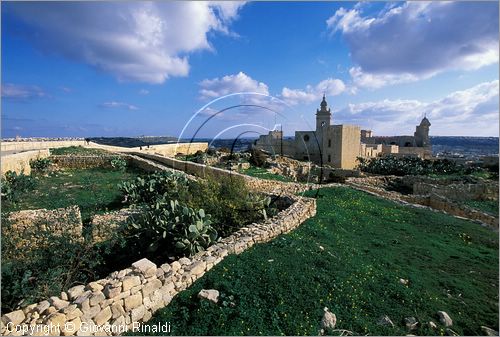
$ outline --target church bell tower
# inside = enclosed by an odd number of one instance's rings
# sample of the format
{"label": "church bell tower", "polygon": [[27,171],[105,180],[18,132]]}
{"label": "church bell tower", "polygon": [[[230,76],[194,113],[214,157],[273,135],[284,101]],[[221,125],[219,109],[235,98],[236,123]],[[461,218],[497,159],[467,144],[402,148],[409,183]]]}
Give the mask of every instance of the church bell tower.
{"label": "church bell tower", "polygon": [[331,111],[329,107],[328,109],[328,105],[325,98],[325,94],[324,93],[322,101],[320,105],[320,109],[317,109],[316,118],[316,132],[320,134],[322,130],[327,127],[330,126],[331,118]]}

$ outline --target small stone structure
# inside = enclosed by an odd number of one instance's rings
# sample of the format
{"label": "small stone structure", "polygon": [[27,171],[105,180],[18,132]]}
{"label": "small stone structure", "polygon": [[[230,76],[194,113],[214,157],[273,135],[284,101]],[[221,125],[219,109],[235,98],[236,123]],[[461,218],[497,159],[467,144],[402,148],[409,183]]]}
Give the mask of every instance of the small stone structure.
{"label": "small stone structure", "polygon": [[16,234],[14,235],[24,238],[17,243],[21,245],[20,249],[30,249],[39,245],[43,244],[41,232],[48,232],[53,235],[68,236],[75,240],[79,241],[83,241],[82,228],[82,220],[80,210],[78,206],[72,206],[65,208],[60,208],[51,210],[43,209],[18,211],[10,213],[6,220],[7,224],[3,224],[2,233],[6,235]]}
{"label": "small stone structure", "polygon": [[[170,264],[164,264],[159,267],[147,259],[138,260],[129,268],[111,273],[107,278],[84,285],[74,286],[59,296],[31,305],[16,311],[4,314],[1,318],[1,334],[21,335],[24,331],[39,334],[45,328],[50,327],[49,335],[119,335],[127,331],[131,331],[141,323],[149,320],[154,312],[169,304],[173,296],[182,291],[220,262],[229,254],[238,254],[258,243],[266,242],[283,233],[287,233],[316,213],[316,203],[314,199],[292,196],[294,203],[274,217],[262,223],[255,223],[241,229],[191,258],[182,258]],[[14,331],[17,327],[21,332]]]}
{"label": "small stone structure", "polygon": [[96,215],[92,218],[91,227],[91,238],[94,243],[102,242],[111,238],[113,233],[121,227],[125,226],[128,223],[136,216],[140,214],[142,210],[135,208],[125,208],[120,210]]}

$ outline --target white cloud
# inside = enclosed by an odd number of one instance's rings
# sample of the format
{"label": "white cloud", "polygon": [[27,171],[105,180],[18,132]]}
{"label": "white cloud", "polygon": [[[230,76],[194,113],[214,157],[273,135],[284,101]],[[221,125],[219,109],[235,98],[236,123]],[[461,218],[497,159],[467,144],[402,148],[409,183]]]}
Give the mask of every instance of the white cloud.
{"label": "white cloud", "polygon": [[342,121],[360,125],[365,128],[371,128],[378,135],[412,134],[416,125],[425,114],[432,123],[431,134],[438,135],[456,135],[485,136],[498,135],[499,115],[499,80],[494,81],[482,83],[468,89],[454,92],[441,99],[431,102],[424,102],[416,100],[387,100],[354,104],[350,104],[345,108],[334,113],[334,118],[338,118]]}
{"label": "white cloud", "polygon": [[112,101],[108,102],[105,102],[99,105],[104,108],[121,109],[134,110],[138,110],[138,108],[137,106],[122,102]]}
{"label": "white cloud", "polygon": [[234,93],[245,92],[253,92],[268,95],[269,91],[268,87],[265,83],[256,81],[249,76],[242,72],[237,73],[239,74],[227,75],[221,78],[208,79],[202,80],[199,84],[201,88],[199,92],[202,99],[211,99]]}
{"label": "white cloud", "polygon": [[346,87],[343,81],[338,79],[329,78],[320,82],[316,86],[307,85],[305,90],[301,89],[290,89],[286,87],[283,88],[281,94],[281,98],[285,100],[288,104],[295,105],[301,103],[308,103],[320,100],[324,92],[328,96],[335,96],[340,94],[346,91]]}
{"label": "white cloud", "polygon": [[1,97],[6,99],[19,100],[26,100],[36,98],[46,97],[48,96],[40,87],[33,85],[22,85],[10,83],[5,83],[7,84],[2,84],[1,89]]}
{"label": "white cloud", "polygon": [[350,52],[355,65],[350,71],[354,84],[361,87],[377,88],[382,86],[414,81],[431,77],[448,70],[473,70],[499,62],[498,2],[421,2],[411,1],[397,6],[387,6],[378,14],[371,16],[363,16],[363,9],[358,6],[351,10],[342,8],[326,21],[328,29],[333,33],[340,32],[350,48]]}
{"label": "white cloud", "polygon": [[149,91],[145,89],[141,89],[140,91],[139,89],[139,94],[142,95],[148,95],[150,92]]}
{"label": "white cloud", "polygon": [[5,6],[4,14],[16,16],[26,23],[30,30],[28,38],[41,49],[79,61],[111,74],[120,80],[144,82],[156,84],[162,83],[171,76],[187,76],[189,69],[188,54],[195,51],[212,49],[207,35],[212,32],[229,33],[228,25],[237,15],[244,2],[223,2],[219,3],[207,2],[140,2],[77,2],[67,3],[63,2],[11,3]]}

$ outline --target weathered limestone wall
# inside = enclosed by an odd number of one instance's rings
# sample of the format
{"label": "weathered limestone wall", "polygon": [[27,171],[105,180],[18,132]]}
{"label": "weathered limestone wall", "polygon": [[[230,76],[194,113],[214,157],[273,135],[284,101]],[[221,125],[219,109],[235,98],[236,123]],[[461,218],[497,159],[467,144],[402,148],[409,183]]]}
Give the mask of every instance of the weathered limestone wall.
{"label": "weathered limestone wall", "polygon": [[8,171],[13,171],[19,174],[22,172],[28,176],[31,172],[30,161],[35,160],[39,158],[45,158],[49,156],[49,149],[43,150],[35,150],[24,152],[5,155],[1,156],[1,172],[2,176]]}
{"label": "weathered limestone wall", "polygon": [[88,147],[101,149],[114,152],[125,152],[129,153],[134,152],[158,154],[166,156],[173,157],[178,154],[188,155],[189,154],[193,154],[199,151],[206,151],[208,148],[208,143],[204,142],[182,143],[177,143],[156,145],[152,145],[148,147],[135,147],[131,148],[112,146],[99,144],[91,142]]}
{"label": "weathered limestone wall", "polygon": [[196,255],[191,258],[183,258],[170,264],[164,264],[158,267],[147,259],[138,260],[129,268],[111,273],[107,278],[84,285],[77,285],[57,297],[27,306],[23,309],[5,314],[1,317],[1,335],[13,334],[21,336],[22,332],[13,331],[16,327],[21,330],[42,329],[47,326],[52,327],[48,334],[55,335],[118,335],[133,329],[135,324],[148,321],[154,312],[169,304],[173,296],[182,291],[220,262],[229,254],[238,254],[258,243],[266,242],[283,233],[287,233],[315,214],[316,204],[314,199],[293,196],[294,204],[266,222],[251,224]]}
{"label": "weathered limestone wall", "polygon": [[264,192],[273,194],[290,193],[294,194],[312,188],[311,185],[296,183],[290,183],[261,179],[252,177],[239,173],[188,161],[183,161],[173,158],[166,157],[158,155],[139,152],[134,152],[131,154],[144,158],[159,162],[173,169],[184,171],[185,173],[199,177],[203,177],[210,174],[216,176],[227,176],[240,177],[245,180],[247,184],[250,188]]}
{"label": "weathered limestone wall", "polygon": [[37,150],[53,148],[57,148],[73,146],[82,146],[85,144],[84,140],[76,140],[72,141],[36,141],[2,142],[0,146],[2,152],[7,151],[20,151]]}
{"label": "weathered limestone wall", "polygon": [[117,211],[109,212],[108,213],[95,215],[92,219],[91,226],[91,234],[92,242],[96,243],[104,241],[109,239],[119,227],[124,226],[136,216],[141,213],[140,209],[129,208],[125,208]]}

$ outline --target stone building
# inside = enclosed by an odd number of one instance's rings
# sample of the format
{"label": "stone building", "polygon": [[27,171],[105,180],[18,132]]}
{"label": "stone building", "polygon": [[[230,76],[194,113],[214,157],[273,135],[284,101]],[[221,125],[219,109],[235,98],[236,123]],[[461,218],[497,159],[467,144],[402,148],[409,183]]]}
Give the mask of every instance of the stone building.
{"label": "stone building", "polygon": [[294,138],[284,138],[282,131],[272,131],[265,135],[261,135],[254,143],[253,147],[274,154],[279,154],[300,160],[307,160],[323,166],[330,166],[334,168],[347,169],[355,168],[357,164],[357,157],[371,158],[389,154],[397,156],[417,156],[423,158],[429,158],[433,155],[429,137],[429,128],[431,124],[425,116],[417,127],[413,136],[402,136],[380,137],[373,136],[372,130],[360,130],[360,126],[350,125],[331,125],[332,117],[331,111],[324,95],[322,101],[316,112],[316,129],[312,131],[295,131]]}
{"label": "stone building", "polygon": [[272,131],[266,135],[262,135],[254,142],[254,147],[275,154],[280,154],[301,160],[309,160],[318,164],[330,166],[337,168],[348,169],[352,169],[357,165],[356,159],[360,154],[361,143],[360,142],[360,130],[359,126],[349,125],[331,125],[331,111],[327,103],[324,95],[320,107],[316,112],[316,129],[313,131],[296,131],[294,139],[283,139],[281,131]]}

